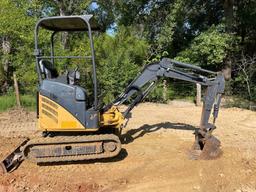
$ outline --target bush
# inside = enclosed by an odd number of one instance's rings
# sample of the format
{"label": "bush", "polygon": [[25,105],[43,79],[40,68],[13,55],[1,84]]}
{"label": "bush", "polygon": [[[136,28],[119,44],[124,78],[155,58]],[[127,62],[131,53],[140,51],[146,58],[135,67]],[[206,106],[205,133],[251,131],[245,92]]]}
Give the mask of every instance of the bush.
{"label": "bush", "polygon": [[233,40],[232,36],[228,34],[223,32],[223,26],[221,25],[219,26],[213,26],[208,30],[202,33],[194,39],[190,45],[190,47],[180,52],[175,59],[184,62],[195,64],[199,64],[200,66],[209,68],[215,70],[220,68],[223,61],[226,57],[231,48]]}
{"label": "bush", "polygon": [[147,43],[143,40],[141,40],[134,35],[131,30],[124,28],[120,27],[118,33],[113,37],[107,35],[103,35],[95,39],[95,47],[98,60],[97,61],[97,69],[98,77],[101,87],[106,93],[105,97],[103,98],[104,102],[108,103],[118,96],[137,75],[142,68],[144,61],[144,59],[147,53],[148,47]]}

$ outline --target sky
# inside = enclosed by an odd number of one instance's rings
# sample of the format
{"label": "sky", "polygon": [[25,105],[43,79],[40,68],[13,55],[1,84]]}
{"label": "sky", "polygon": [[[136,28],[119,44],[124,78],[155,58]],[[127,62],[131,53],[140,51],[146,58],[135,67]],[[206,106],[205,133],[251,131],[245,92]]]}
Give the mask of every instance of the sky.
{"label": "sky", "polygon": [[[115,32],[116,34],[115,30],[117,29],[117,27],[116,23],[113,23],[106,31],[107,34],[111,36],[115,36]],[[90,9],[94,10],[99,8],[99,6],[96,2],[92,2],[91,6],[90,4]]]}

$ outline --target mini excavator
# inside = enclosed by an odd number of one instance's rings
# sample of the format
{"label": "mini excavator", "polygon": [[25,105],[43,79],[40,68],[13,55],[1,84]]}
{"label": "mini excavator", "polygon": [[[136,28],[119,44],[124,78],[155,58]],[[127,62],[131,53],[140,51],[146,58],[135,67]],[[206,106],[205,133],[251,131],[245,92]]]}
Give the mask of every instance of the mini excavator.
{"label": "mini excavator", "polygon": [[[95,56],[94,45],[92,35],[92,31],[98,31],[99,27],[92,15],[84,15],[80,16],[63,16],[43,18],[37,22],[35,29],[35,51],[36,69],[38,76],[37,109],[38,129],[43,133],[40,137],[26,140],[0,163],[0,169],[5,173],[10,172],[16,168],[24,159],[28,159],[38,164],[45,163],[82,161],[115,157],[121,152],[121,144],[120,137],[122,128],[125,126],[131,110],[141,102],[152,90],[156,85],[159,79],[163,77],[177,79],[206,86],[206,92],[204,98],[202,109],[201,122],[199,127],[195,133],[195,141],[192,150],[199,151],[198,158],[202,157],[216,157],[221,153],[220,146],[220,141],[212,135],[212,131],[216,128],[215,121],[218,115],[222,95],[224,91],[225,81],[223,73],[206,70],[196,66],[164,58],[159,62],[154,62],[146,66],[118,97],[111,103],[105,105],[99,103],[98,86],[96,72]],[[89,38],[90,54],[83,56],[56,56],[54,50],[54,36],[60,32],[82,32]],[[80,73],[77,68],[61,75],[54,65],[56,59],[73,59],[88,60],[92,68],[92,84],[93,90],[90,97],[86,88],[79,85]],[[50,54],[45,55],[39,47],[39,29],[45,29],[51,32],[51,47]],[[118,106],[125,103],[129,98],[129,103],[123,112],[119,111]],[[208,123],[212,112],[213,116],[213,123]]]}

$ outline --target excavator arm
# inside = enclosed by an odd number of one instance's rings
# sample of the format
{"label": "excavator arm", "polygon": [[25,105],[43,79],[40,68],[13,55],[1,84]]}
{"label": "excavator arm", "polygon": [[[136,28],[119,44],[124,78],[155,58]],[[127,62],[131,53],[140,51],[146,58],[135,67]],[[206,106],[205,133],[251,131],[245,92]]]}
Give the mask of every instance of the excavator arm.
{"label": "excavator arm", "polygon": [[[213,114],[214,119],[214,123],[218,115],[219,107],[221,100],[221,95],[224,93],[225,81],[224,77],[222,73],[218,73],[203,69],[199,67],[192,65],[179,62],[166,58],[164,58],[159,62],[147,65],[142,71],[127,87],[124,92],[119,95],[111,104],[106,105],[103,109],[104,111],[108,110],[112,105],[116,106],[122,104],[133,96],[136,96],[128,107],[127,111],[123,113],[126,118],[128,113],[139,103],[152,91],[160,77],[172,78],[194,83],[197,83],[207,87],[207,90],[205,96],[202,115],[201,126],[207,127],[211,112],[212,108],[214,109]],[[201,73],[205,73],[210,74],[216,77],[211,78],[201,75]],[[190,73],[184,70],[188,70],[193,71]]]}
{"label": "excavator arm", "polygon": [[[204,158],[207,158],[209,156],[216,156],[220,152],[219,150],[220,142],[216,138],[211,135],[212,131],[216,128],[215,123],[219,110],[221,99],[222,94],[224,93],[225,81],[224,75],[220,72],[218,73],[200,68],[200,67],[172,60],[167,58],[163,58],[160,62],[153,63],[146,66],[142,71],[128,86],[122,94],[111,103],[107,105],[103,108],[103,111],[108,111],[111,107],[120,105],[129,99],[132,100],[127,108],[123,113],[123,118],[128,118],[129,112],[147,96],[152,90],[155,86],[159,78],[163,77],[177,79],[189,82],[196,83],[200,84],[207,87],[203,103],[201,118],[199,129],[195,133],[195,143],[193,147],[196,150],[207,151],[207,156],[203,151]],[[213,122],[211,123],[209,122],[211,114],[212,111],[213,117]],[[201,74],[207,74],[213,76],[211,79]]]}

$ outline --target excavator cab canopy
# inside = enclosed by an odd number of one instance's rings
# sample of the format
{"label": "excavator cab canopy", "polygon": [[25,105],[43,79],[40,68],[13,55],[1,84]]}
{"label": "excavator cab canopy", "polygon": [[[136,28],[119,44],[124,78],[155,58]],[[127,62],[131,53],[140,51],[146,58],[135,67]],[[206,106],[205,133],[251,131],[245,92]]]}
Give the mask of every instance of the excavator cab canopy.
{"label": "excavator cab canopy", "polygon": [[84,15],[80,16],[64,16],[50,17],[44,18],[39,21],[37,25],[48,30],[55,31],[87,31],[90,29],[89,28],[94,31],[95,30],[100,30],[99,26],[96,21],[93,17],[92,15]]}
{"label": "excavator cab canopy", "polygon": [[[93,17],[93,15],[82,15],[78,16],[59,16],[49,17],[43,18],[37,22],[35,29],[35,49],[34,54],[36,58],[36,66],[39,82],[40,85],[45,76],[45,71],[53,71],[56,75],[56,71],[54,68],[54,63],[56,59],[72,59],[91,60],[92,66],[92,71],[94,95],[94,106],[97,106],[98,103],[97,98],[97,82],[96,73],[95,56],[93,40],[92,35],[92,31],[99,31],[100,27],[97,22]],[[77,56],[68,55],[68,56],[55,55],[54,50],[54,36],[59,32],[83,32],[89,37],[90,47],[90,53],[88,56],[88,52],[83,55]],[[44,55],[42,51],[39,46],[39,31],[41,28],[45,29],[51,32],[51,48],[50,55]],[[48,64],[44,66],[42,71],[42,67],[45,63]]]}

